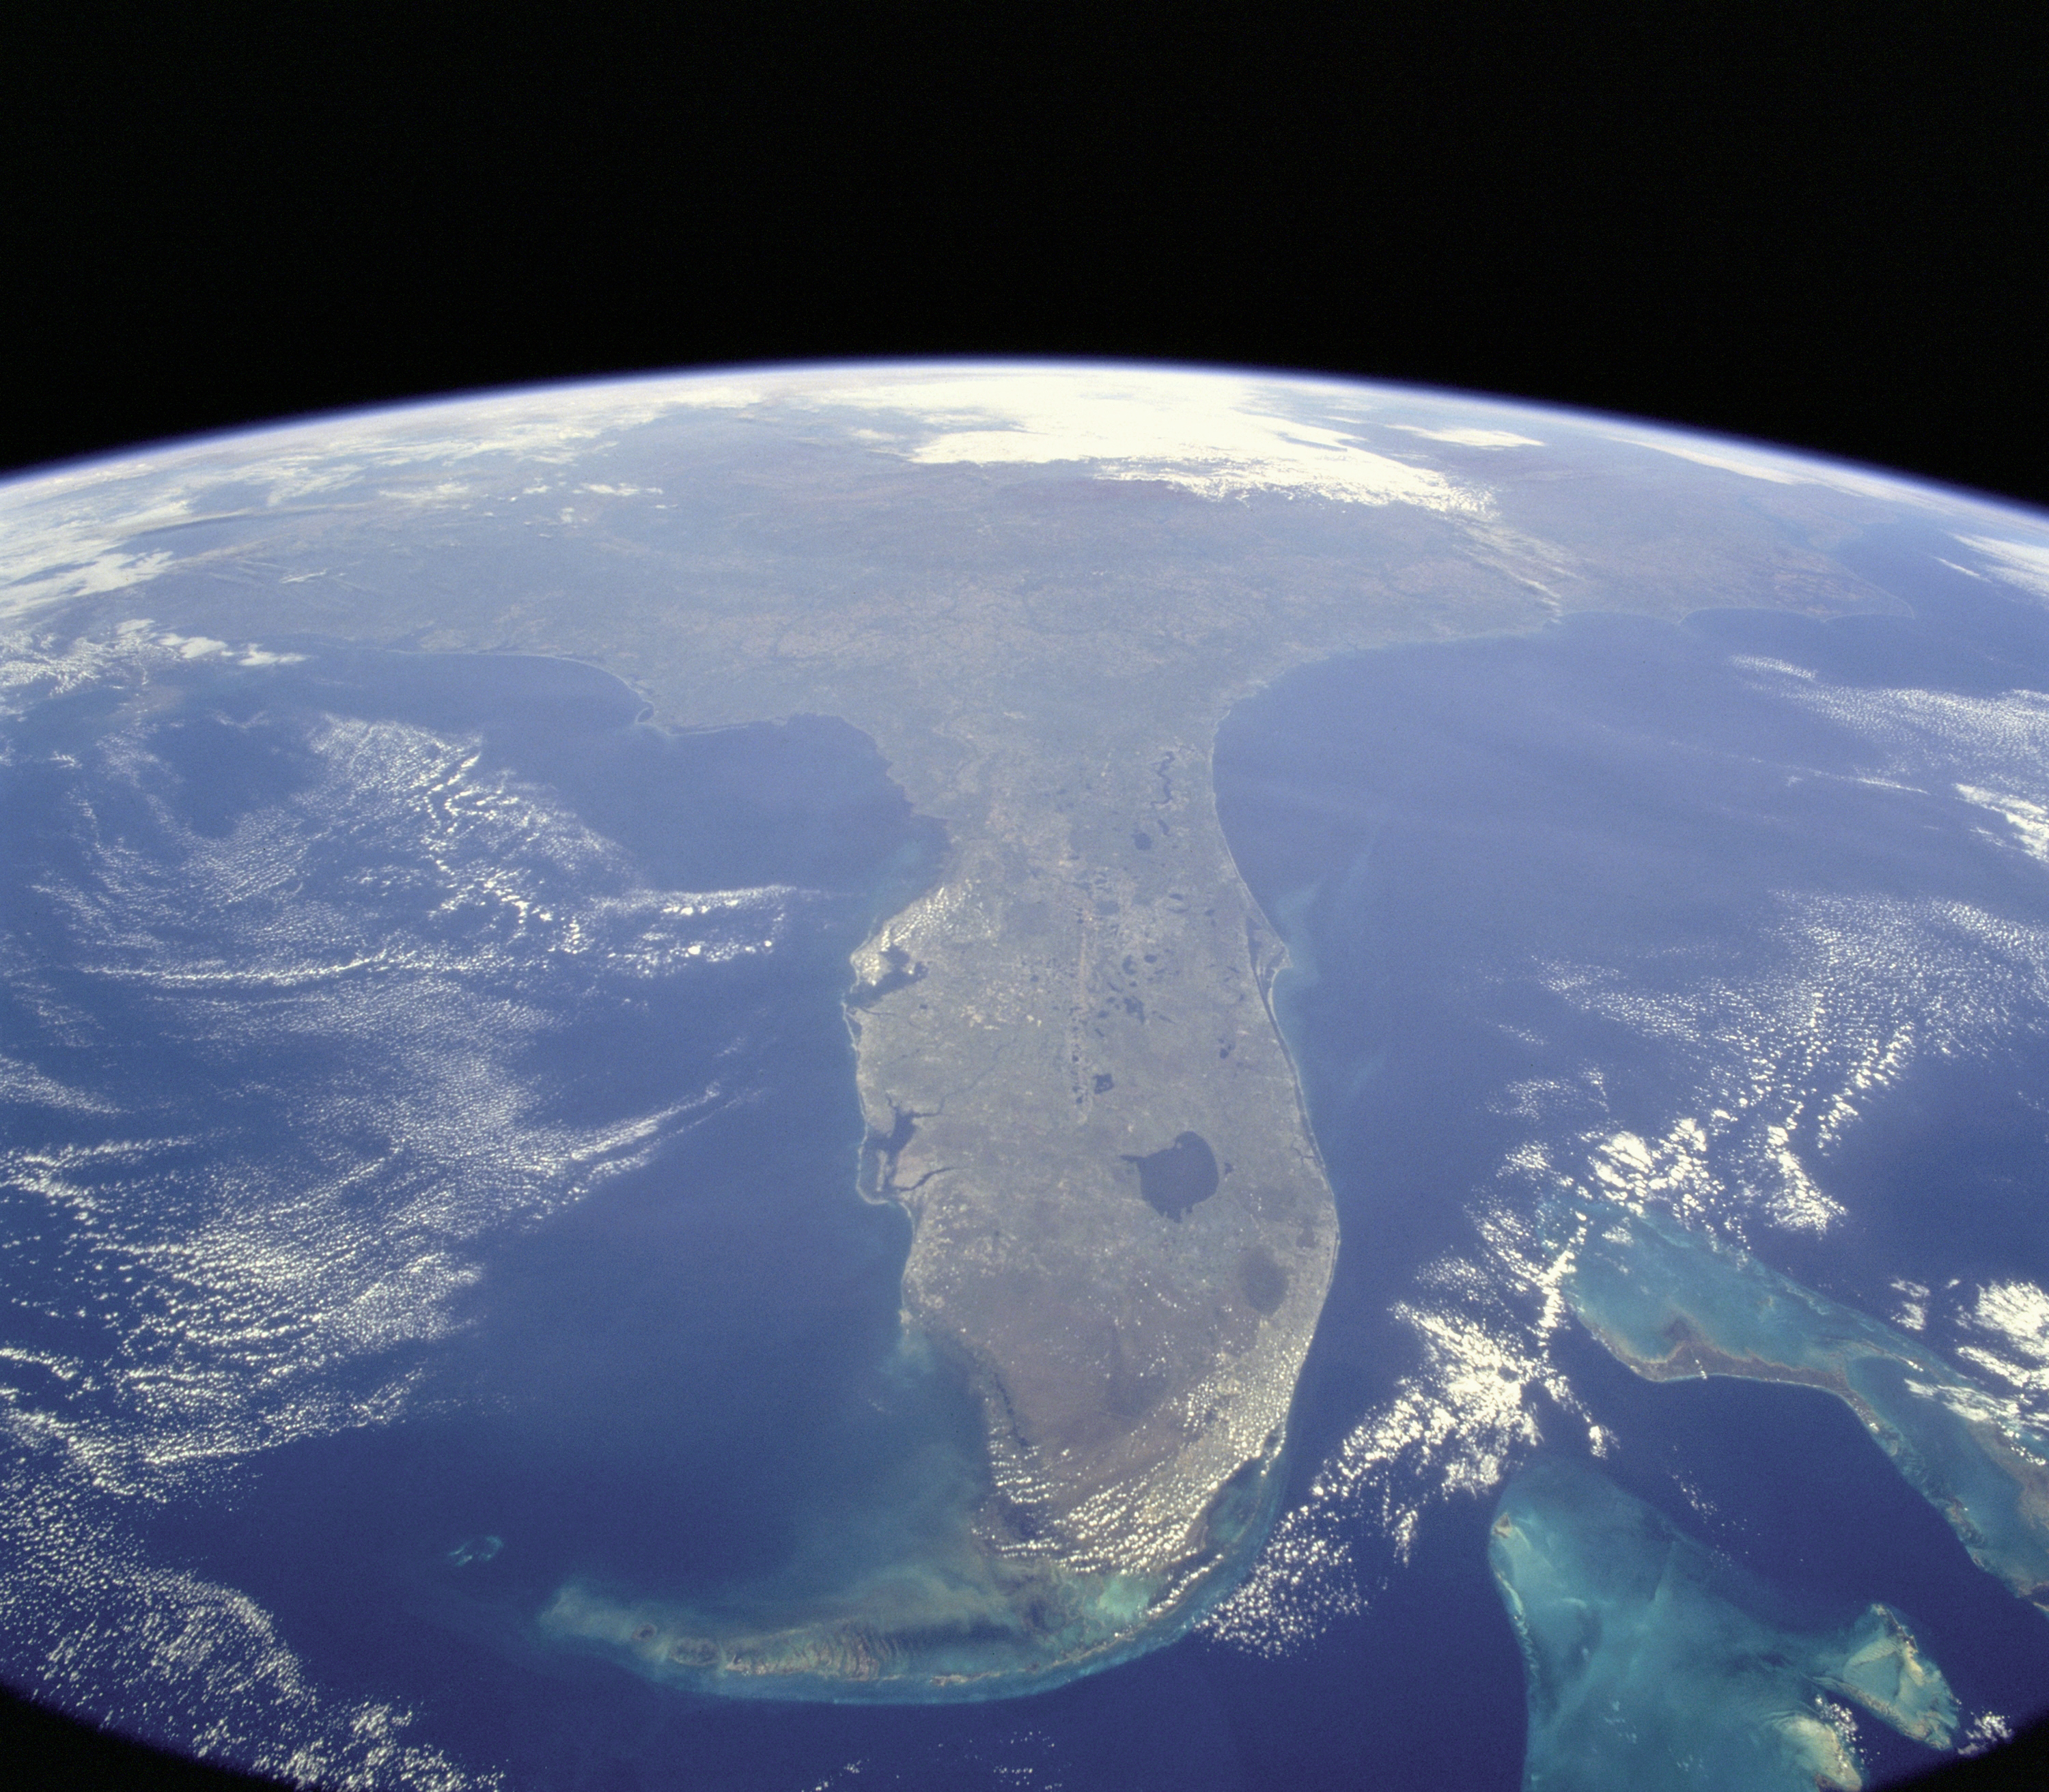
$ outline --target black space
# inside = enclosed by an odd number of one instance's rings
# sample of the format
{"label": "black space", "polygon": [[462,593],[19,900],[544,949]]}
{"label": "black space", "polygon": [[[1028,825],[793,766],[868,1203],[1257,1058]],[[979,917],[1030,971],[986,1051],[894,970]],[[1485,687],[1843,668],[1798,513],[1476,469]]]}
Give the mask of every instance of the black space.
{"label": "black space", "polygon": [[1611,10],[1347,8],[1341,25],[1220,8],[1021,12],[1005,27],[952,8],[680,9],[659,33],[565,12],[545,27],[471,8],[188,8],[98,17],[69,6],[21,5],[0,33],[13,325],[0,465],[18,466],[155,437],[434,391],[620,371],[807,357],[950,353],[1143,356],[1324,369],[1562,400],[1791,441],[2049,503],[2039,259],[2049,139],[2039,124],[2049,12],[1810,2],[1781,9]]}
{"label": "black space", "polygon": [[[1262,8],[1022,9],[992,25],[983,8],[681,8],[655,33],[585,9],[242,7],[104,10],[17,0],[0,25],[0,139],[7,196],[9,348],[0,410],[0,469],[282,415],[519,381],[787,358],[937,354],[1145,356],[1309,368],[1562,400],[1798,444],[2049,504],[2041,255],[2049,134],[2040,128],[2049,10],[1827,2],[1768,9],[1343,8],[1344,23]],[[232,1784],[6,1707],[0,1747],[17,1786]],[[1965,1763],[1957,1786],[2049,1783],[2049,1737],[2028,1759]]]}

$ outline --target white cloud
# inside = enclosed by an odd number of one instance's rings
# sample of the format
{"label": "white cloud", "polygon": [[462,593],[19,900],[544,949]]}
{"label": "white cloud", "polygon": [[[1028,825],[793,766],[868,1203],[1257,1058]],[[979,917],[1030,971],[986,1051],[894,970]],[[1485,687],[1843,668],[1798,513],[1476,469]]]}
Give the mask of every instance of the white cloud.
{"label": "white cloud", "polygon": [[2024,1416],[2038,1425],[2049,1414],[2049,1293],[2033,1283],[2016,1279],[1980,1288],[1972,1308],[1962,1316],[1963,1327],[1973,1341],[1958,1348],[1956,1355],[1989,1372],[2017,1390],[2023,1399]]}
{"label": "white cloud", "polygon": [[1609,439],[1748,478],[1783,485],[1809,485],[1891,502],[1911,501],[1923,506],[1944,501],[1944,496],[1902,476],[1864,470],[1814,457],[1725,439],[1645,430],[1612,434]]}
{"label": "white cloud", "polygon": [[1508,430],[1472,427],[1429,428],[1413,424],[1391,423],[1385,426],[1432,440],[1466,447],[1491,449],[1544,445],[1541,441]]}
{"label": "white cloud", "polygon": [[2020,688],[1981,697],[1907,688],[1870,689],[1830,684],[1764,659],[1740,661],[1778,694],[1863,736],[1868,756],[1860,782],[1921,791],[1946,785],[1968,803],[1999,815],[2010,829],[1994,833],[2049,861],[2049,694]]}
{"label": "white cloud", "polygon": [[2049,599],[2049,544],[1959,535],[1958,539],[1993,562],[1997,576],[2039,597]]}
{"label": "white cloud", "polygon": [[1810,483],[1804,474],[1773,457],[1765,457],[1728,447],[1711,447],[1696,443],[1644,437],[1619,437],[1613,439],[1666,454],[1696,464],[1773,483],[1788,484]]}
{"label": "white cloud", "polygon": [[1958,783],[1954,787],[1966,801],[1998,814],[2008,822],[2016,844],[2034,857],[2049,863],[2049,810],[2038,803]]}
{"label": "white cloud", "polygon": [[93,484],[74,475],[29,485],[0,486],[0,621],[12,620],[42,605],[69,598],[114,592],[146,583],[170,565],[173,555],[159,547],[136,548],[132,537],[188,519],[190,507],[181,496],[154,493],[136,503],[119,532],[110,531],[94,498]]}
{"label": "white cloud", "polygon": [[889,370],[794,380],[775,395],[810,406],[895,413],[912,427],[889,449],[920,464],[1038,465],[1075,462],[1102,478],[1160,480],[1216,498],[1264,489],[1368,504],[1406,503],[1444,511],[1482,514],[1489,507],[1486,494],[1365,448],[1345,421],[1308,421],[1296,414],[1324,399],[1359,404],[1358,392],[1232,375],[1173,369],[1034,367]]}

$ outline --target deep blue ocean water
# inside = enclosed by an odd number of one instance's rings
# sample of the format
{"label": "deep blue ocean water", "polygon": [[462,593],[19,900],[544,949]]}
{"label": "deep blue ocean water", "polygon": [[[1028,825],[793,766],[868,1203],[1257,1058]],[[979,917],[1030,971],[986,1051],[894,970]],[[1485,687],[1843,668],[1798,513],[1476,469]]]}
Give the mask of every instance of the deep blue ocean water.
{"label": "deep blue ocean water", "polygon": [[[1908,687],[1977,698],[2049,686],[2049,631],[2040,612],[1934,562],[1940,542],[1897,530],[1845,553],[1865,576],[1911,600],[1916,615],[1819,622],[1763,612],[1705,611],[1683,625],[1589,616],[1532,636],[1387,651],[1304,669],[1234,713],[1218,743],[1219,807],[1242,872],[1297,947],[1302,971],[1278,992],[1343,1216],[1339,1269],[1298,1401],[1295,1446],[1302,1463],[1322,1461],[1412,1345],[1388,1313],[1422,1265],[1469,1242],[1472,1203],[1529,1126],[1499,1110],[1511,1085],[1597,1063],[1615,1121],[1653,1137],[1671,1114],[1686,1054],[1569,1006],[1526,975],[1544,962],[1626,965],[1639,990],[1743,971],[1757,956],[1785,892],[1962,901],[2039,926],[2049,908],[2042,865],[1985,841],[1961,803],[1875,784],[1870,742],[1763,687],[1743,662],[1768,658],[1847,690]],[[1728,1381],[1655,1385],[1635,1378],[1576,1329],[1557,1345],[1574,1392],[1619,1442],[1602,1470],[1821,1616],[1883,1599],[1907,1613],[1968,1708],[2024,1716],[2049,1706],[2049,1627],[1971,1562],[1946,1523],[1902,1481],[1845,1406],[1810,1390]],[[1848,1216],[1820,1238],[1759,1230],[1752,1242],[1775,1265],[1837,1300],[1884,1316],[1890,1280],[2042,1278],[2049,1262],[2049,1155],[2040,1092],[2049,1083],[2043,1015],[2024,1011],[1982,1038],[1981,1055],[1930,1057],[1872,1102],[1825,1172]],[[1468,1721],[1513,1664],[1482,1562],[1487,1508],[1456,1499],[1431,1517],[1438,1550],[1402,1578],[1417,1613],[1407,1690],[1375,1712],[1376,1741],[1422,1771],[1455,1708]],[[1356,1648],[1363,1669],[1394,1619],[1386,1600],[1316,1646],[1319,1674]],[[1867,1759],[1880,1774],[1931,1765],[1930,1754],[1865,1723]],[[1583,1450],[1582,1425],[1552,1413],[1546,1443]]]}
{"label": "deep blue ocean water", "polygon": [[[246,1460],[216,1498],[163,1510],[146,1534],[153,1553],[243,1588],[274,1617],[309,1675],[345,1695],[404,1697],[422,1734],[523,1786],[1234,1787],[1517,1784],[1522,1749],[1522,1670],[1484,1558],[1490,1500],[1460,1494],[1427,1509],[1412,1560],[1381,1583],[1367,1513],[1355,1514],[1371,1599],[1294,1652],[1262,1658],[1203,1635],[1030,1700],[932,1708],[730,1704],[643,1685],[606,1663],[534,1647],[524,1621],[571,1574],[712,1601],[818,1584],[916,1541],[929,1514],[913,1452],[933,1443],[971,1454],[974,1424],[955,1390],[891,1369],[902,1218],[855,1198],[859,1119],[841,1002],[850,947],[939,865],[943,835],[905,805],[869,742],[828,719],[679,736],[647,727],[625,687],[591,669],[531,659],[336,653],[305,642],[300,665],[189,671],[153,721],[131,691],[86,690],[30,711],[0,786],[0,830],[34,845],[2,873],[7,926],[100,1022],[89,1039],[56,1028],[20,978],[6,985],[8,1039],[48,1069],[130,1109],[189,1110],[297,1161],[348,1132],[346,1110],[307,1118],[307,1097],[375,1043],[254,1039],[196,1049],[190,1010],[75,968],[76,917],[49,895],[109,833],[165,862],[314,787],[314,719],[336,716],[472,743],[471,782],[511,779],[613,845],[619,891],[774,891],[775,950],[633,983],[567,959],[478,954],[503,915],[415,900],[385,845],[337,835],[319,863],[345,903],[454,951],[471,983],[542,1017],[512,1040],[522,1086],[548,1089],[562,1127],[597,1129],[715,1086],[702,1115],[574,1203],[492,1239],[397,1423],[286,1440]],[[1825,622],[1724,610],[1673,624],[1591,616],[1530,636],[1383,651],[1304,669],[1234,713],[1217,745],[1219,804],[1239,866],[1296,957],[1280,1001],[1342,1215],[1339,1275],[1301,1388],[1292,1440],[1294,1498],[1413,1362],[1413,1339],[1390,1312],[1433,1260],[1471,1248],[1475,1205],[1530,1128],[1501,1099],[1518,1083],[1599,1063],[1613,1123],[1656,1133],[1688,1063],[1533,982],[1531,964],[1600,962],[1674,988],[1751,965],[1786,891],[1959,901],[2036,924],[2049,921],[2043,866],[1985,838],[1964,804],[1868,781],[1868,744],[1745,669],[1762,657],[1849,690],[1911,686],[1977,697],[2049,685],[2049,622],[1932,563],[1928,543],[1899,531],[1845,552],[1917,615]],[[1652,1386],[1569,1328],[1555,1347],[1577,1397],[1615,1440],[1604,1471],[1829,1622],[1880,1599],[1905,1611],[1969,1708],[2020,1717],[2049,1705],[2049,1626],[1981,1572],[1838,1402],[1810,1390],[1729,1382]],[[1931,1284],[2049,1273],[2041,1016],[2017,1015],[1974,1055],[1923,1059],[1869,1107],[1826,1171],[1848,1216],[1825,1234],[1755,1235],[1777,1266],[1845,1303],[1875,1311],[1898,1275]],[[162,768],[137,785],[96,771],[86,745],[118,725]],[[40,1348],[89,1348],[92,1319],[16,1307],[9,1323]],[[208,1158],[199,1146],[163,1167],[156,1199],[202,1203]],[[88,1141],[105,1120],[10,1110],[7,1128]],[[1867,1723],[1867,1756],[1882,1773],[1911,1771],[1931,1757]],[[1584,1420],[1544,1405],[1545,1448],[1584,1449]],[[222,947],[212,915],[174,917],[195,963]]]}

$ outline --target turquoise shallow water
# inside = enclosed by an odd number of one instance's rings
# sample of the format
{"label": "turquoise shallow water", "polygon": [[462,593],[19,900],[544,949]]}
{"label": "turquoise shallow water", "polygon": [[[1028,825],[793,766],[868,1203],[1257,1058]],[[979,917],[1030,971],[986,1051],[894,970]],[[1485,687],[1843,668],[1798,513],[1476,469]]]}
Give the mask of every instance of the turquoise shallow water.
{"label": "turquoise shallow water", "polygon": [[1842,1398],[1908,1484],[1947,1518],[1975,1562],[2021,1597],[2049,1611],[2049,1438],[2013,1416],[1996,1382],[1973,1379],[1911,1336],[1808,1291],[1731,1246],[1718,1246],[1657,1212],[1596,1203],[1561,1203],[1544,1217],[1545,1230],[1571,1262],[1561,1286],[1578,1320],[1625,1362],[1658,1380],[1716,1374],[1814,1386]]}
{"label": "turquoise shallow water", "polygon": [[1953,1693],[1899,1614],[1880,1604],[1834,1626],[1800,1619],[1786,1600],[1580,1462],[1555,1457],[1536,1464],[1511,1480],[1495,1508],[1489,1562],[1525,1653],[1530,1716],[1525,1786],[1532,1792],[1628,1786],[1646,1790],[1739,1785],[1765,1792],[1855,1788],[1863,1782],[1853,1732],[1837,1713],[1840,1700],[1907,1734],[1944,1747],[1954,1743],[1959,1715]]}

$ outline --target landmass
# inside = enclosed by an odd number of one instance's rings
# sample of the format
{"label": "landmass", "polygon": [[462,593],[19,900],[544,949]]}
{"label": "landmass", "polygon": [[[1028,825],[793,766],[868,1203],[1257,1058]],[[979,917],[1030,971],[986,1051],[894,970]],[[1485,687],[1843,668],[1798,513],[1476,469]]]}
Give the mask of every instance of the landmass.
{"label": "landmass", "polygon": [[1938,1354],[1905,1335],[1798,1285],[1732,1246],[1711,1239],[1653,1210],[1585,1201],[1557,1207],[1549,1222],[1567,1254],[1561,1290],[1575,1314],[1608,1351],[1639,1374],[1656,1382],[1718,1374],[1822,1388],[1846,1404],[1911,1486],[1946,1518],[1979,1567],[2049,1614],[2049,1443]]}
{"label": "landmass", "polygon": [[[1175,494],[1104,501],[1084,479],[1042,480],[1026,506],[993,505],[980,480],[927,468],[918,484],[925,520],[975,533],[976,566],[926,566],[923,542],[900,542],[888,576],[825,605],[761,593],[780,558],[689,606],[665,590],[618,606],[602,636],[554,608],[535,646],[608,664],[647,694],[660,720],[702,725],[815,709],[843,717],[873,737],[917,810],[944,822],[950,846],[938,884],[882,924],[855,956],[847,1009],[867,1136],[858,1177],[869,1198],[900,1203],[914,1223],[901,1294],[905,1335],[966,1382],[982,1413],[988,1479],[961,1538],[888,1578],[769,1623],[667,1607],[582,1583],[566,1587],[542,1621],[550,1635],[605,1647],[639,1671],[729,1693],[875,1699],[989,1697],[1052,1684],[1178,1636],[1233,1585],[1262,1539],[1279,1485],[1289,1411],[1336,1265],[1337,1211],[1270,997],[1287,953],[1238,872],[1217,816],[1211,755],[1229,709],[1291,667],[1350,648],[1538,623],[1548,612],[1526,585],[1473,562],[1441,519],[1379,508],[1356,519],[1361,553],[1277,586],[1229,507]],[[1407,544],[1398,580],[1366,571],[1365,541]]]}
{"label": "landmass", "polygon": [[1940,1750],[1954,1745],[1958,1705],[1940,1670],[1922,1653],[1905,1619],[1881,1603],[1837,1629],[1809,1630],[1787,1624],[1771,1591],[1689,1537],[1586,1465],[1542,1460],[1520,1473],[1503,1492],[1491,1527],[1488,1561],[1524,1654],[1529,1716],[1524,1785],[1529,1792],[1600,1792],[1623,1786],[1639,1792],[1857,1792],[1864,1776],[1845,1699],[1911,1739]]}
{"label": "landmass", "polygon": [[612,1644],[643,1670],[739,1691],[826,1689],[831,1696],[970,1697],[1066,1677],[1188,1623],[1262,1528],[1295,1386],[1333,1271],[1335,1207],[1269,998],[1285,953],[1235,872],[1215,814],[1206,742],[1170,738],[1079,767],[1046,753],[982,774],[987,821],[955,834],[941,884],[887,921],[857,955],[847,1009],[867,1129],[858,1180],[868,1198],[902,1204],[915,1223],[902,1289],[907,1335],[965,1379],[982,1413],[989,1481],[960,1546],[782,1626],[741,1625],[569,1588],[546,1615],[551,1633]]}

